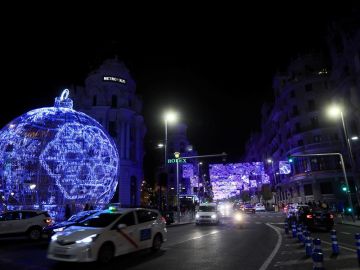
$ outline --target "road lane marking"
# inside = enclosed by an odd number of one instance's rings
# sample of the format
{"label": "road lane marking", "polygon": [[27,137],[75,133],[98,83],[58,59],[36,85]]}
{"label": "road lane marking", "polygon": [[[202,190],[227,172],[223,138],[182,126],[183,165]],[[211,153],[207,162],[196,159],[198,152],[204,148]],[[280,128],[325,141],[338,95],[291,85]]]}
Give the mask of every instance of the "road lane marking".
{"label": "road lane marking", "polygon": [[182,241],[169,245],[170,247],[173,246],[177,245],[190,241],[196,240],[204,237],[207,236],[216,234],[224,230],[216,230],[214,231],[213,231],[207,234],[205,234],[198,236]]}
{"label": "road lane marking", "polygon": [[347,232],[340,232],[340,233],[348,235],[351,235],[351,233]]}
{"label": "road lane marking", "polygon": [[282,241],[282,236],[278,228],[268,223],[264,224],[268,226],[271,228],[277,233],[278,239],[275,247],[269,256],[263,264],[259,269],[260,270],[266,270],[277,253],[281,245]]}
{"label": "road lane marking", "polygon": [[[349,248],[345,246],[341,245],[339,245],[340,248],[350,251],[356,252],[356,249]],[[329,245],[333,245],[331,244],[333,243],[325,241],[321,240],[321,242]]]}
{"label": "road lane marking", "polygon": [[[313,262],[311,257],[304,259],[289,260],[285,261],[280,261],[276,262],[274,266],[277,267],[282,266],[286,266],[302,264],[307,264],[311,263],[312,264]],[[357,255],[355,254],[349,254],[351,255],[346,255],[340,256],[336,258],[336,261],[342,260],[346,260],[350,259],[357,258]],[[333,258],[325,257],[323,262],[335,260]]]}

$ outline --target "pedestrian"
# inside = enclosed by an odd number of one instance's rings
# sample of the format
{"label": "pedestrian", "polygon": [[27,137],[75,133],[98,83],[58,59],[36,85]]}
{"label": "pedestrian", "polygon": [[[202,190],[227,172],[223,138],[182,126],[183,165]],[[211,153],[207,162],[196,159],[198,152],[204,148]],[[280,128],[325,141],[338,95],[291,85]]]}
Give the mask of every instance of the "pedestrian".
{"label": "pedestrian", "polygon": [[358,203],[355,205],[356,216],[357,214],[357,219],[360,220],[360,207]]}
{"label": "pedestrian", "polygon": [[65,219],[68,220],[71,216],[71,210],[69,205],[67,204],[66,203],[65,212]]}

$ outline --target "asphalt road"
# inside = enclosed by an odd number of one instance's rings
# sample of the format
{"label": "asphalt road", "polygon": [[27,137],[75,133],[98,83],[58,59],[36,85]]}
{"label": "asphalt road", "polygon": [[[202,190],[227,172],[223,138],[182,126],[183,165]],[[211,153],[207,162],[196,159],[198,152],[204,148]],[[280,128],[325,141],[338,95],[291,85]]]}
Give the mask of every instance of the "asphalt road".
{"label": "asphalt road", "polygon": [[[191,224],[168,228],[168,240],[163,246],[162,250],[154,255],[148,251],[143,251],[118,257],[108,266],[100,268],[104,269],[155,269],[178,270],[199,269],[203,270],[212,269],[247,269],[260,269],[273,250],[278,238],[277,232],[265,223],[277,223],[283,220],[282,214],[274,213],[259,213],[254,215],[248,215],[245,227],[241,229],[234,227],[228,219],[224,219],[222,224],[218,226],[212,226],[208,225],[198,226]],[[59,264],[46,259],[47,243],[35,243],[22,239],[0,240],[0,263],[1,269],[9,269],[13,270],[22,269],[78,269],[100,269],[97,265],[92,263],[80,264]]]}

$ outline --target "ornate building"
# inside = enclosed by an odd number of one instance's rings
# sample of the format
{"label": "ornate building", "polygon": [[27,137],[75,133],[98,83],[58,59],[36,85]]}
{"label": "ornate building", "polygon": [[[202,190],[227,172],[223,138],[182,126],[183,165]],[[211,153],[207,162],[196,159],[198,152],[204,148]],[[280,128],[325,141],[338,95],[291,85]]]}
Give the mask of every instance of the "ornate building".
{"label": "ornate building", "polygon": [[[354,203],[356,192],[360,187],[359,175],[360,161],[360,140],[350,140],[360,136],[360,86],[359,82],[360,74],[360,30],[359,17],[355,15],[355,21],[344,21],[333,25],[328,38],[329,52],[328,62],[321,54],[313,54],[300,56],[291,62],[286,72],[276,74],[273,81],[275,101],[272,106],[264,105],[262,111],[261,133],[253,135],[247,143],[246,152],[246,161],[271,159],[272,163],[268,169],[271,173],[278,202],[291,202],[326,201],[334,203],[341,201],[346,202],[346,195],[340,188],[344,183],[344,176],[341,169],[341,164],[338,157],[332,156],[295,158],[291,165],[292,169],[291,174],[279,174],[278,161],[286,161],[290,155],[312,154],[338,152],[344,156],[347,173]],[[326,108],[333,103],[341,104],[355,163],[352,165],[344,133],[341,119],[330,119],[326,113]]]}
{"label": "ornate building", "polygon": [[98,69],[90,73],[86,79],[84,87],[77,87],[76,90],[77,109],[86,113],[94,118],[107,129],[117,145],[120,160],[119,169],[118,187],[113,199],[115,202],[119,201],[124,206],[135,206],[140,204],[140,188],[143,177],[143,157],[144,155],[143,142],[146,131],[143,117],[141,114],[142,106],[142,102],[136,94],[136,85],[124,63],[120,62],[116,59],[108,59]]}

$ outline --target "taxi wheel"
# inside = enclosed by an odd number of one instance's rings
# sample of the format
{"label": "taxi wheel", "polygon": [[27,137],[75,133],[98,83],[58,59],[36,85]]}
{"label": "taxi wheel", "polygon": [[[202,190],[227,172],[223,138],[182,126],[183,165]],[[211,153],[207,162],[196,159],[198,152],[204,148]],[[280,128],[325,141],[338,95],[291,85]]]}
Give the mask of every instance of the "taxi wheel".
{"label": "taxi wheel", "polygon": [[114,256],[114,247],[110,244],[104,244],[100,249],[98,255],[98,262],[100,262],[102,264],[106,264],[110,262]]}
{"label": "taxi wheel", "polygon": [[39,240],[41,237],[41,229],[34,227],[35,228],[30,228],[28,232],[28,236],[30,240]]}
{"label": "taxi wheel", "polygon": [[162,238],[160,234],[156,234],[158,235],[155,235],[154,240],[153,238],[152,251],[154,251],[155,252],[160,250],[162,243]]}

